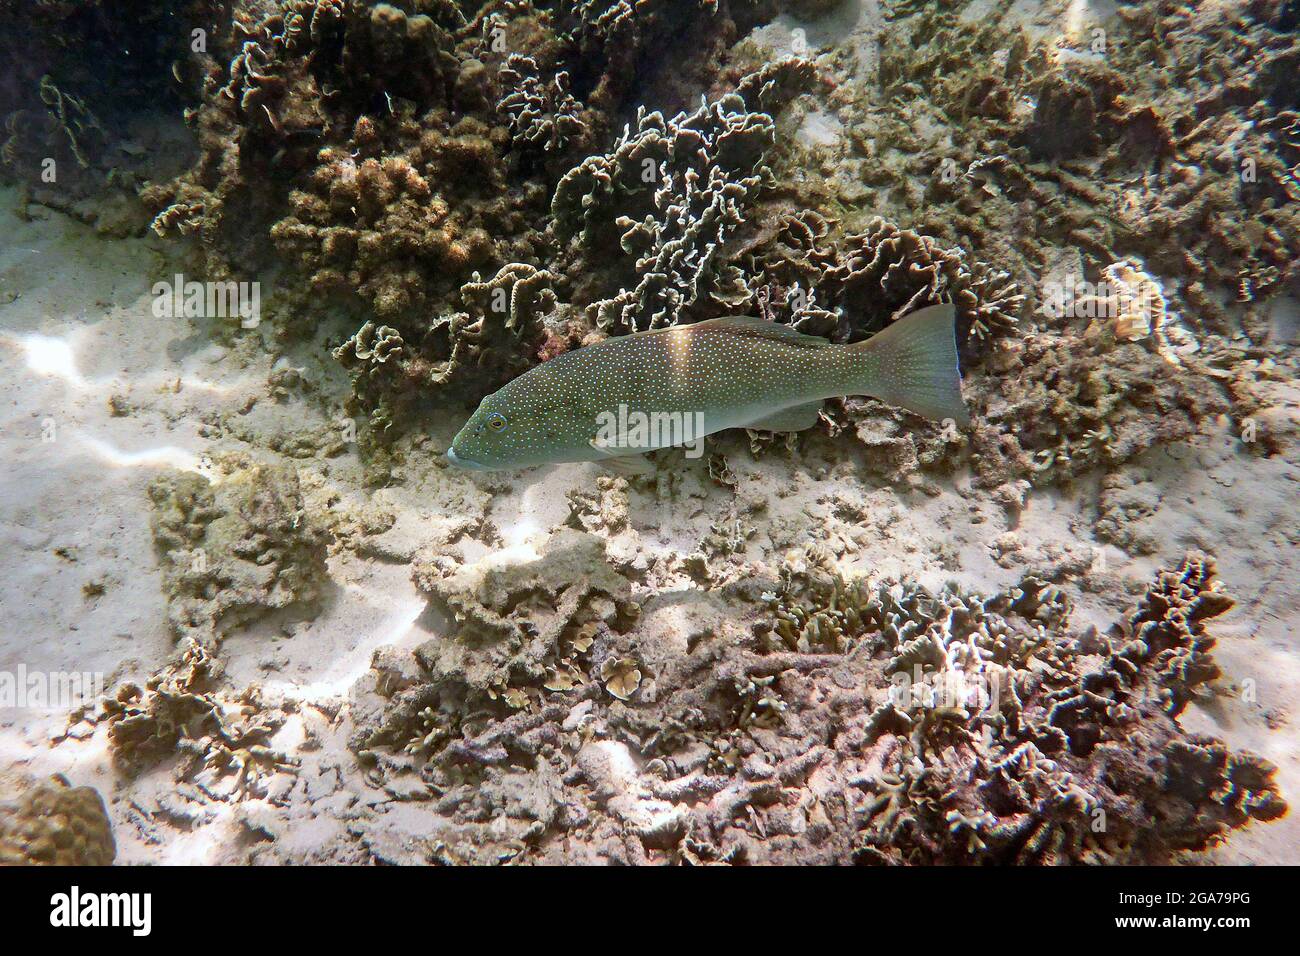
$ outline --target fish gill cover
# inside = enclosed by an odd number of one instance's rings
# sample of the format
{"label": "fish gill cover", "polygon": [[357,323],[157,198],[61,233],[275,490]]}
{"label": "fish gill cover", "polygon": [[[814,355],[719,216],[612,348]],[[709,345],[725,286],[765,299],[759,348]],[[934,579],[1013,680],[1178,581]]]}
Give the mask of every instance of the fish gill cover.
{"label": "fish gill cover", "polygon": [[[114,798],[42,772],[15,774],[0,806],[0,859],[40,862],[150,861],[181,832],[206,834],[201,859],[244,862],[1137,863],[1200,860],[1234,829],[1284,816],[1283,784],[1299,779],[1283,681],[1250,671],[1233,615],[1282,620],[1297,530],[1283,490],[1296,477],[1294,315],[1300,245],[1300,50],[1294,3],[1191,4],[1146,0],[1103,11],[1085,2],[777,0],[46,2],[1,1],[0,174],[24,237],[61,215],[85,224],[84,247],[138,249],[140,313],[120,325],[121,343],[167,329],[167,386],[110,381],[100,437],[135,421],[182,442],[195,460],[137,476],[126,513],[144,545],[84,586],[88,608],[147,567],[163,651],[133,650],[104,695],[68,708],[50,759],[102,742]],[[861,395],[830,399],[810,430],[715,435],[701,462],[663,451],[652,477],[480,475],[446,469],[449,439],[483,398],[546,360],[608,338],[749,314],[843,345],[861,342],[922,307],[952,302],[970,428],[928,421]],[[212,401],[185,405],[183,356],[196,340],[218,351]],[[267,290],[252,311],[212,316],[211,287]],[[1227,706],[1275,760],[1227,742]],[[1282,820],[1279,857],[1296,859],[1300,836]],[[1222,520],[1187,516],[1228,495]],[[413,832],[389,810],[399,803],[420,815]],[[1254,541],[1232,539],[1244,511]]]}

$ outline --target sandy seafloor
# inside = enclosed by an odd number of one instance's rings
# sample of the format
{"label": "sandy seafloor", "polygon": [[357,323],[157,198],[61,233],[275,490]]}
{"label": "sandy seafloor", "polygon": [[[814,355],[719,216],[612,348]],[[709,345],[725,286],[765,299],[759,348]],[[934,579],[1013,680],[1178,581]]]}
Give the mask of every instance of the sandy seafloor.
{"label": "sandy seafloor", "polygon": [[[297,466],[310,500],[330,509],[382,507],[396,514],[394,526],[366,549],[335,548],[328,564],[332,586],[316,619],[284,625],[266,620],[226,639],[222,654],[235,687],[257,680],[270,694],[302,703],[274,743],[302,760],[299,772],[274,784],[272,798],[197,801],[179,792],[167,762],[129,781],[113,769],[103,727],[85,739],[62,739],[65,713],[0,710],[0,759],[36,776],[57,772],[101,790],[114,824],[119,864],[242,862],[272,841],[277,861],[361,860],[350,827],[364,818],[372,850],[381,832],[395,849],[430,832],[429,804],[393,802],[391,793],[370,783],[348,747],[352,705],[375,650],[388,644],[410,649],[438,635],[411,580],[409,561],[423,543],[466,516],[487,515],[516,554],[530,555],[567,516],[566,494],[594,483],[595,466],[566,465],[493,480],[449,471],[433,454],[388,488],[367,489],[356,451],[293,458],[272,450],[280,438],[308,429],[339,427],[325,409],[340,404],[349,386],[324,350],[305,344],[282,356],[255,330],[234,335],[233,346],[215,344],[206,323],[152,316],[148,285],[170,271],[165,243],[151,239],[102,240],[89,228],[47,209],[25,222],[13,215],[14,195],[0,193],[0,461],[0,669],[103,671],[110,686],[156,673],[174,653],[145,487],[161,468],[203,469],[203,456],[234,450]],[[1091,537],[1096,479],[1030,493],[1018,523],[960,474],[936,483],[932,495],[861,481],[823,460],[771,455],[743,466],[738,495],[768,497],[767,527],[750,540],[748,558],[767,558],[796,543],[841,533],[824,519],[829,502],[849,500],[860,509],[852,566],[937,587],[949,579],[987,592],[1012,585],[1034,564],[1070,553],[1105,553],[1105,570],[1084,590],[1071,586],[1077,620],[1109,625],[1157,569],[1195,548],[1211,552],[1237,605],[1214,629],[1224,685],[1256,684],[1255,700],[1218,693],[1211,708],[1194,702],[1180,721],[1275,762],[1281,791],[1292,802],[1300,795],[1300,645],[1300,587],[1294,551],[1300,461],[1245,453],[1224,419],[1185,445],[1154,448],[1124,467],[1146,473],[1160,502],[1140,527],[1156,544],[1150,556],[1132,557]],[[609,540],[611,552],[671,558],[691,552],[731,494],[691,474],[664,500],[640,484],[630,491],[630,527]],[[1300,820],[1294,812],[1278,822],[1249,827],[1198,859],[1222,863],[1300,862]],[[320,400],[274,394],[267,377],[286,364],[299,369]],[[446,447],[464,413],[434,410],[428,425],[431,447]],[[244,437],[204,437],[203,416],[239,411]],[[687,609],[702,593],[683,583],[678,606]],[[126,398],[129,414],[112,414],[112,396]],[[1300,392],[1293,382],[1285,391],[1293,416]],[[46,421],[55,425],[54,441],[41,440]]]}

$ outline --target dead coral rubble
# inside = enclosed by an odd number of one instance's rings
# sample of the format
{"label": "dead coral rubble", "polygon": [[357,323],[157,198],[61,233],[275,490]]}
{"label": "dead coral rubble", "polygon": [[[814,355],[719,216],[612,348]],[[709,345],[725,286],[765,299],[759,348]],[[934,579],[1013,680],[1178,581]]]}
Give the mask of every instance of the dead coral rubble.
{"label": "dead coral rubble", "polygon": [[[778,579],[735,583],[723,600],[733,618],[692,638],[690,653],[647,665],[632,632],[607,629],[613,607],[593,630],[572,626],[589,584],[558,592],[541,563],[492,572],[490,587],[438,573],[428,585],[460,636],[417,654],[416,668],[376,661],[373,708],[362,715],[355,746],[391,794],[429,801],[440,834],[399,858],[453,862],[568,862],[1155,863],[1210,845],[1236,827],[1285,813],[1268,762],[1182,730],[1177,714],[1216,675],[1207,623],[1231,604],[1214,583],[1212,561],[1191,556],[1159,576],[1135,610],[1106,635],[1070,626],[1071,604],[1061,589],[1031,575],[1007,592],[985,597],[951,587],[935,594],[915,585],[873,585],[846,580],[814,558],[786,566]],[[600,555],[581,533],[568,532],[559,548]],[[568,651],[572,671],[560,680],[554,666]]]}
{"label": "dead coral rubble", "polygon": [[[255,685],[234,696],[224,686],[224,667],[201,645],[189,639],[182,644],[177,659],[147,681],[144,687],[129,682],[120,686],[89,719],[106,724],[110,749],[117,767],[132,775],[179,755],[173,774],[178,782],[203,778],[207,797],[241,798],[249,795],[266,796],[268,779],[277,772],[295,773],[295,759],[271,746],[270,741],[286,719],[280,710],[264,706],[259,689]],[[223,778],[227,781],[225,794],[219,792],[214,784]]]}
{"label": "dead coral rubble", "polygon": [[591,636],[603,628],[624,629],[636,617],[629,582],[606,564],[603,538],[584,532],[566,529],[556,533],[535,561],[494,568],[477,568],[443,572],[437,562],[417,565],[414,581],[429,596],[431,613],[446,617],[455,640],[438,642],[420,651],[425,665],[434,674],[456,678],[482,694],[494,688],[537,682],[553,670],[569,668],[573,654],[589,650]]}
{"label": "dead coral rubble", "polygon": [[971,435],[973,462],[982,484],[993,488],[1008,479],[1024,478],[1039,484],[1069,480],[1095,467],[1111,468],[1154,446],[1185,440],[1195,435],[1203,423],[1228,408],[1219,385],[1202,374],[1169,363],[1147,342],[1119,342],[1111,329],[1094,325],[1081,332],[1067,328],[1055,334],[1035,333],[1007,344],[999,357],[996,374],[977,382],[967,395],[982,412]]}

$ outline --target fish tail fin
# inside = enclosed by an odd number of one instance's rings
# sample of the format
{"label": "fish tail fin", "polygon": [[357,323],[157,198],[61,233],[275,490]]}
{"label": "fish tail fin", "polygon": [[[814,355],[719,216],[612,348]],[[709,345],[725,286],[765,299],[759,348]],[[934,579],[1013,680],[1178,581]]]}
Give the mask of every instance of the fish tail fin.
{"label": "fish tail fin", "polygon": [[849,347],[861,361],[854,363],[856,380],[851,394],[865,394],[935,420],[953,419],[960,426],[969,425],[969,413],[962,397],[955,332],[955,306],[945,302],[909,313],[869,339]]}

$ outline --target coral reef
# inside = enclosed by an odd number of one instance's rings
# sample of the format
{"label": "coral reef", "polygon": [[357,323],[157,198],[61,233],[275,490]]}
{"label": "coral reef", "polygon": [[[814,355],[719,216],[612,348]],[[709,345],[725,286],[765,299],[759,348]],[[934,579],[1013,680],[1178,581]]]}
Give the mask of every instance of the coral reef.
{"label": "coral reef", "polygon": [[[289,194],[290,215],[272,225],[270,235],[281,253],[299,265],[316,293],[357,294],[371,306],[378,319],[409,330],[421,327],[415,317],[428,311],[431,299],[450,291],[445,282],[440,290],[435,277],[463,275],[468,268],[485,266],[496,254],[490,234],[509,233],[509,217],[516,216],[503,196],[504,184],[490,128],[469,117],[452,122],[451,118],[429,113],[418,122],[411,118],[377,123],[368,117],[359,118],[348,146],[320,151],[318,167],[302,186]],[[448,190],[445,184],[457,181],[473,168],[477,189]]]}
{"label": "coral reef", "polygon": [[925,305],[951,301],[957,308],[958,335],[965,358],[980,354],[976,347],[994,336],[1010,334],[1019,318],[1025,296],[1007,273],[976,260],[958,248],[944,249],[935,238],[876,217],[865,230],[832,242],[830,224],[818,214],[806,212],[784,216],[770,241],[750,251],[756,286],[765,291],[760,308],[775,320],[788,322],[808,334],[827,336],[838,343],[864,339],[899,317]]}
{"label": "coral reef", "polygon": [[409,344],[399,329],[368,321],[348,340],[333,350],[334,357],[354,372],[353,405],[369,414],[371,423],[387,425],[401,419],[412,404],[440,395],[461,402],[474,402],[526,370],[539,359],[548,339],[546,320],[557,306],[552,284],[556,276],[525,263],[509,263],[485,281],[477,271],[459,290],[459,299],[465,310],[437,316]]}
{"label": "coral reef", "polygon": [[[320,303],[352,319],[361,332],[335,353],[356,372],[356,404],[383,433],[431,391],[466,405],[476,402],[497,377],[458,373],[495,364],[481,359],[481,318],[467,298],[483,273],[504,279],[525,266],[558,276],[557,287],[581,279],[565,310],[629,311],[629,296],[670,314],[732,288],[736,275],[714,260],[758,182],[755,168],[773,131],[766,110],[810,75],[811,65],[798,60],[768,68],[686,124],[652,193],[610,215],[636,214],[626,225],[628,259],[615,265],[567,255],[554,267],[555,241],[545,230],[547,205],[562,211],[594,174],[591,160],[566,173],[581,152],[604,140],[625,105],[629,79],[664,77],[663,100],[680,104],[699,69],[710,72],[712,60],[687,47],[665,57],[656,39],[697,19],[723,26],[736,14],[751,22],[773,14],[740,2],[734,15],[713,2],[585,3],[571,10],[538,10],[529,3],[487,4],[471,20],[451,3],[296,0],[274,7],[237,3],[229,24],[177,71],[199,99],[186,114],[197,135],[200,157],[189,173],[147,184],[141,194],[155,212],[155,232],[195,236],[199,269],[219,279],[291,262],[271,307],[281,336],[298,336],[320,324]],[[512,321],[515,339],[491,354],[512,374],[536,360],[536,342]],[[376,360],[367,343],[380,329],[390,360]],[[639,260],[667,279],[630,280]],[[659,111],[646,110],[646,123],[669,129]],[[632,138],[654,138],[649,127]]]}
{"label": "coral reef", "polygon": [[[788,57],[746,76],[737,83],[736,91],[668,119],[661,112],[638,109],[635,127],[630,124],[609,152],[588,157],[558,180],[551,206],[555,232],[569,254],[566,270],[577,300],[593,302],[588,311],[598,329],[617,334],[691,321],[750,300],[746,279],[726,248],[769,180],[764,157],[776,139],[772,112],[817,81],[816,67],[808,60]],[[602,253],[616,242],[625,256],[611,264]]]}
{"label": "coral reef", "polygon": [[325,565],[327,533],[304,508],[296,471],[284,466],[228,462],[229,472],[216,483],[197,473],[167,472],[152,481],[147,492],[153,505],[153,535],[163,568],[170,628],[177,639],[189,638],[211,648],[229,631],[273,612],[311,614],[323,593],[327,578]]}
{"label": "coral reef", "polygon": [[101,795],[92,787],[73,787],[66,777],[57,775],[44,782],[21,779],[11,772],[0,778],[0,865],[110,866],[117,855],[112,826]]}
{"label": "coral reef", "polygon": [[[594,305],[597,326],[616,334],[677,324],[692,307],[742,302],[746,295],[739,269],[722,261],[724,245],[744,218],[745,207],[756,199],[764,181],[763,155],[773,142],[776,130],[769,114],[752,110],[745,97],[737,92],[668,119],[658,112],[638,111],[635,127],[630,125],[609,153],[591,156],[565,174],[557,186],[552,204],[556,232],[563,241],[576,238],[581,249],[590,255],[616,241],[627,257],[623,270],[612,279],[628,285]],[[569,270],[589,270],[586,257],[579,256]],[[585,298],[588,287],[574,285]],[[792,61],[792,70],[802,67],[802,61]]]}
{"label": "coral reef", "polygon": [[582,107],[569,91],[569,79],[567,71],[558,71],[548,83],[540,77],[536,59],[512,53],[500,69],[500,83],[508,90],[496,107],[508,117],[513,141],[519,150],[564,153],[576,142],[580,142],[588,127],[582,116]]}
{"label": "coral reef", "polygon": [[[148,242],[198,279],[265,281],[269,321],[255,331],[168,325],[168,359],[237,385],[201,391],[114,381],[84,424],[109,429],[198,422],[195,471],[166,471],[147,484],[151,528],[173,657],[140,639],[122,659],[109,697],[76,710],[54,759],[100,758],[118,787],[112,806],[59,778],[0,799],[0,862],[112,862],[115,836],[133,863],[182,829],[214,828],[176,851],[247,861],[554,863],[1165,864],[1219,845],[1236,829],[1286,814],[1281,788],[1293,772],[1236,746],[1286,721],[1286,694],[1247,709],[1239,663],[1252,652],[1215,625],[1232,604],[1201,553],[1145,577],[1174,548],[1219,546],[1262,631],[1290,604],[1285,561],[1221,543],[1225,528],[1267,525],[1245,511],[1243,484],[1289,480],[1295,465],[1294,315],[1300,256],[1300,60],[1294,4],[1193,5],[1151,0],[1073,10],[1094,31],[1016,2],[843,4],[814,0],[239,0],[172,5],[0,2],[0,61],[28,34],[35,45],[0,82],[3,174],[25,183],[18,207],[45,204],[107,229],[141,224],[108,208],[135,195],[153,220]],[[538,362],[605,337],[748,313],[844,344],[869,338],[914,308],[953,303],[970,428],[917,418],[863,396],[828,401],[811,430],[718,435],[703,460],[661,454],[654,478],[596,477],[583,465],[517,475],[454,470],[442,454],[465,409]],[[70,594],[104,633],[127,588],[84,552]],[[184,149],[139,120],[148,100],[184,117]],[[5,521],[31,555],[76,564],[67,546]],[[135,28],[150,35],[134,58],[105,55]],[[58,160],[59,189],[34,181],[42,159]],[[1294,522],[1277,521],[1268,543],[1295,543]],[[132,544],[124,532],[101,550],[120,563]],[[1270,484],[1264,511],[1284,513],[1286,497]],[[1195,732],[1214,718],[1232,744]],[[86,63],[113,59],[100,85]],[[188,350],[212,333],[228,348]],[[1142,454],[1181,441],[1190,454]]]}
{"label": "coral reef", "polygon": [[[976,255],[1000,262],[1020,280],[1044,271],[1044,251],[1052,244],[1077,246],[1095,270],[1132,255],[1160,276],[1177,277],[1178,289],[1198,305],[1200,325],[1226,334],[1232,326],[1216,290],[1246,291],[1245,301],[1280,291],[1294,275],[1296,224],[1292,167],[1300,156],[1294,141],[1295,101],[1283,77],[1293,73],[1300,59],[1294,32],[1276,31],[1262,14],[1233,14],[1160,0],[1123,7],[1103,31],[1079,28],[1050,42],[999,22],[1010,5],[1003,3],[978,22],[965,21],[958,12],[932,6],[900,12],[883,38],[878,93],[849,94],[868,115],[856,150],[867,158],[862,174],[879,194],[904,197],[917,216],[915,225],[945,241],[974,241]],[[916,116],[931,117],[953,136],[946,144],[917,134]]]}
{"label": "coral reef", "polygon": [[[814,551],[788,562],[760,597],[761,612],[742,610],[764,585],[753,579],[728,586],[724,604],[740,614],[691,638],[689,654],[647,661],[600,625],[564,635],[581,600],[545,583],[547,559],[484,571],[439,574],[426,586],[454,621],[459,637],[416,652],[417,668],[376,659],[374,706],[354,744],[394,795],[430,800],[449,824],[414,853],[449,862],[583,860],[631,862],[749,862],[969,863],[1166,862],[1183,850],[1201,849],[1251,820],[1272,820],[1286,811],[1266,761],[1182,730],[1176,718],[1188,699],[1216,675],[1207,623],[1232,604],[1213,581],[1213,562],[1195,555],[1159,575],[1135,609],[1106,634],[1071,626],[1071,603],[1060,589],[1033,575],[989,599],[951,587],[937,594],[917,586],[847,580]],[[583,574],[600,567],[600,541],[566,530],[547,549],[552,564],[584,550]],[[578,653],[563,676],[545,662],[569,639]],[[463,680],[497,694],[466,701]],[[653,601],[633,636],[654,625]],[[386,675],[405,674],[396,690]],[[415,773],[423,786],[400,783]]]}

